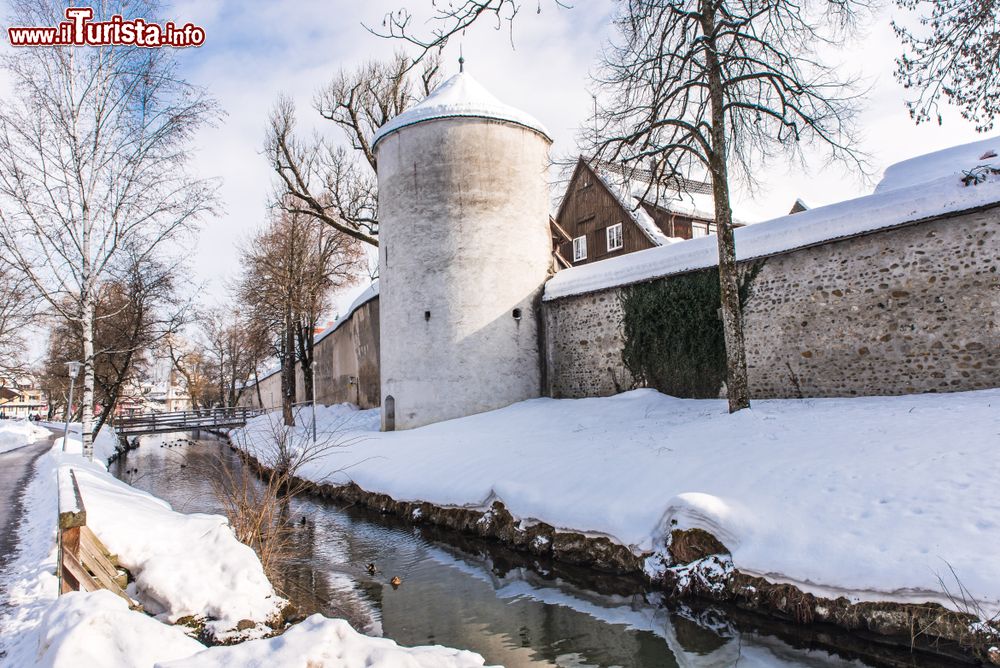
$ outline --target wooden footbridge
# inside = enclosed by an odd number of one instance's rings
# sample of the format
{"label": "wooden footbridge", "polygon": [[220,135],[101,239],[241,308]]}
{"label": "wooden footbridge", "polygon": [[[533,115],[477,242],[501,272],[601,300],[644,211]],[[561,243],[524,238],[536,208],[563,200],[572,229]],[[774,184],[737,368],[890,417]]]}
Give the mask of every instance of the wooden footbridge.
{"label": "wooden footbridge", "polygon": [[220,429],[244,426],[248,419],[262,413],[260,410],[240,407],[233,408],[217,408],[157,413],[146,413],[129,416],[121,416],[116,419],[114,426],[117,433],[123,440],[135,436],[162,433]]}

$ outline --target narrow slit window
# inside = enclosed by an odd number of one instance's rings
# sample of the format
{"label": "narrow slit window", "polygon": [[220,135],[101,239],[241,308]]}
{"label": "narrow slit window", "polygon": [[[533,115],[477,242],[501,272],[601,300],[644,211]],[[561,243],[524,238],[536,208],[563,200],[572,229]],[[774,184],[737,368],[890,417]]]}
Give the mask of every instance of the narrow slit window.
{"label": "narrow slit window", "polygon": [[622,223],[609,226],[606,230],[607,240],[607,251],[613,251],[623,248],[623,238]]}
{"label": "narrow slit window", "polygon": [[575,262],[586,259],[587,255],[587,241],[586,236],[582,236],[573,239],[573,261]]}

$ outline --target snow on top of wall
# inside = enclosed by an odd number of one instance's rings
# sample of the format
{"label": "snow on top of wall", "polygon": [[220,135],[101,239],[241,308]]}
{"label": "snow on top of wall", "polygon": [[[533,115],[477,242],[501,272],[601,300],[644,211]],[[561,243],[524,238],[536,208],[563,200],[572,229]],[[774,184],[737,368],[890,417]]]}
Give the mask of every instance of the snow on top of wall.
{"label": "snow on top of wall", "polygon": [[420,668],[481,668],[485,662],[482,656],[470,651],[453,649],[437,645],[405,647],[388,638],[369,637],[356,631],[344,619],[331,619],[315,614],[292,626],[280,636],[254,640],[228,646],[212,647],[194,655],[162,664],[162,668],[220,668],[232,666],[338,666],[345,668],[379,667]]}
{"label": "snow on top of wall", "polygon": [[933,152],[896,163],[885,170],[882,180],[875,189],[876,194],[893,190],[945,180],[949,182],[958,181],[966,171],[980,165],[990,164],[1000,167],[1000,136],[986,139]]}
{"label": "snow on top of wall", "polygon": [[130,486],[112,477],[100,465],[73,465],[87,512],[87,524],[135,578],[135,594],[147,611],[170,623],[186,615],[204,615],[209,619],[205,624],[217,632],[230,631],[244,618],[262,623],[276,616],[287,602],[277,595],[253,549],[238,540],[225,516],[198,513],[186,514],[174,511],[167,502]]}
{"label": "snow on top of wall", "polygon": [[[981,142],[900,163],[886,170],[886,178],[874,194],[813,209],[736,229],[735,234],[737,260],[747,260],[814,245],[924,219],[1000,203],[1000,177],[992,175],[979,185],[965,186],[961,180],[962,172],[980,164],[978,157],[990,142]],[[713,235],[637,252],[566,269],[557,273],[546,285],[543,299],[547,300],[640,282],[668,275],[715,266],[718,261],[717,243]],[[936,154],[948,169],[930,169]],[[909,184],[919,174],[929,177],[932,181]],[[983,149],[970,149],[983,143]]]}
{"label": "snow on top of wall", "polygon": [[453,76],[441,84],[420,103],[400,114],[378,129],[373,139],[373,147],[385,136],[404,127],[430,120],[454,117],[470,117],[505,121],[523,126],[536,131],[551,140],[551,135],[541,123],[529,114],[500,101],[468,73],[462,72]]}
{"label": "snow on top of wall", "polygon": [[318,343],[334,332],[351,318],[356,310],[379,295],[379,281],[376,279],[373,283],[360,293],[356,299],[351,304],[344,315],[342,317],[338,317],[334,325],[323,331],[314,338],[314,343]]}

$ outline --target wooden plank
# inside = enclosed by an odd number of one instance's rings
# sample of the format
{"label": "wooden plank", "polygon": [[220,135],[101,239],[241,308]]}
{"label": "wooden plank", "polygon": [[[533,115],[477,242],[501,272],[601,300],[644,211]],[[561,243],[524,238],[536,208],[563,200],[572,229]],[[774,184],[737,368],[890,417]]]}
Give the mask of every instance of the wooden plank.
{"label": "wooden plank", "polygon": [[120,589],[116,581],[118,573],[107,556],[107,550],[88,527],[81,527],[81,549],[80,554],[81,562],[94,576],[103,587],[114,591]]}
{"label": "wooden plank", "polygon": [[81,590],[91,592],[102,588],[98,583],[77,559],[76,556],[69,552],[64,552],[62,562],[62,566],[64,573],[70,574],[77,584],[77,588],[72,590]]}

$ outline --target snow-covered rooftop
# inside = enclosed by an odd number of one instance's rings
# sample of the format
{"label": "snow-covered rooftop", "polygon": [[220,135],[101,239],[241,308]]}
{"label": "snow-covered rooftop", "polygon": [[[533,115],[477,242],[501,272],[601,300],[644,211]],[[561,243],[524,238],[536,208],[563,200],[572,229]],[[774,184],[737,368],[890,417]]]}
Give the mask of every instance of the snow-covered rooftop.
{"label": "snow-covered rooftop", "polygon": [[[598,165],[591,164],[593,171],[611,194],[617,198],[646,236],[654,245],[661,246],[682,241],[682,237],[668,237],[639,203],[642,202],[672,213],[704,220],[714,220],[714,200],[710,190],[710,185],[699,181],[685,181],[686,185],[675,188],[654,186],[639,176],[617,169],[607,163]],[[744,226],[746,221],[733,220]]]}
{"label": "snow-covered rooftop", "polygon": [[922,155],[893,164],[885,170],[882,180],[875,189],[876,194],[902,188],[939,182],[943,180],[953,182],[961,177],[963,173],[978,166],[987,164],[1000,165],[1000,137],[990,138],[953,147]]}
{"label": "snow-covered rooftop", "polygon": [[[1000,177],[989,173],[979,185],[964,185],[962,178],[966,172],[984,164],[1000,167],[1000,157],[982,158],[993,152],[1000,154],[1000,137],[932,153],[895,164],[887,169],[883,180],[872,194],[751,225],[735,230],[737,260],[762,257],[920,220],[1000,203]],[[715,237],[703,237],[636,252],[566,269],[558,273],[546,284],[544,296],[547,300],[640,282],[663,276],[715,266],[719,260]]]}
{"label": "snow-covered rooftop", "polygon": [[597,177],[613,196],[617,198],[641,230],[654,245],[660,246],[681,240],[669,237],[662,231],[652,218],[634,197],[634,189],[627,183],[622,183],[620,178],[604,169],[595,168],[594,172]]}
{"label": "snow-covered rooftop", "polygon": [[431,120],[454,117],[469,117],[503,121],[520,125],[540,133],[551,140],[551,136],[545,127],[532,116],[500,101],[467,72],[462,72],[446,80],[433,91],[420,103],[400,114],[378,129],[373,139],[373,146],[389,134],[404,127]]}

